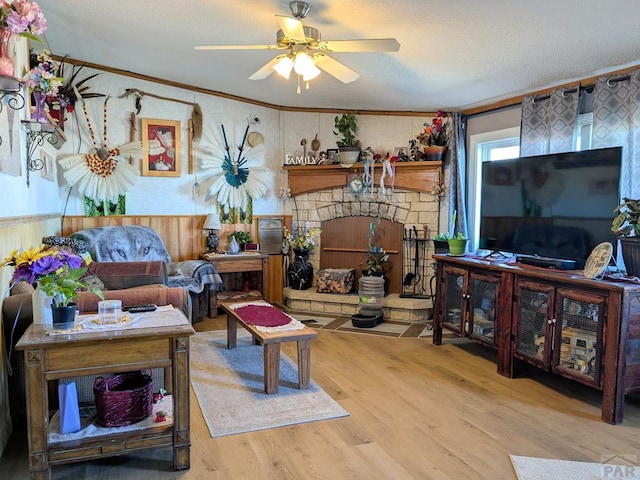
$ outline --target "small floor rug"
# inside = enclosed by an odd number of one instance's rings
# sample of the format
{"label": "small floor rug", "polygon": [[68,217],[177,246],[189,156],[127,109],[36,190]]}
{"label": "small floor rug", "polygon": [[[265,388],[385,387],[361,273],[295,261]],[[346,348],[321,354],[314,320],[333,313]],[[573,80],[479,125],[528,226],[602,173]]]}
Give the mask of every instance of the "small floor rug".
{"label": "small floor rug", "polygon": [[404,322],[392,320],[386,320],[373,328],[364,328],[354,327],[349,316],[331,316],[316,314],[309,312],[300,312],[287,310],[293,317],[312,328],[326,330],[382,336],[401,338],[413,338],[432,337],[432,321],[416,322]]}
{"label": "small floor rug", "polygon": [[[308,389],[298,390],[297,364],[281,352],[279,392],[268,396],[264,392],[263,347],[252,344],[250,334],[239,329],[236,349],[226,349],[226,331],[201,332],[190,338],[190,372],[191,382],[205,420],[212,437],[216,437],[346,416],[350,415],[320,387],[312,380]],[[313,361],[310,369],[313,376]]]}
{"label": "small floor rug", "polygon": [[640,466],[626,465],[619,464],[626,459],[616,456],[603,463],[592,463],[539,458],[509,455],[517,476],[518,480],[602,480],[618,478],[631,479],[640,479]]}

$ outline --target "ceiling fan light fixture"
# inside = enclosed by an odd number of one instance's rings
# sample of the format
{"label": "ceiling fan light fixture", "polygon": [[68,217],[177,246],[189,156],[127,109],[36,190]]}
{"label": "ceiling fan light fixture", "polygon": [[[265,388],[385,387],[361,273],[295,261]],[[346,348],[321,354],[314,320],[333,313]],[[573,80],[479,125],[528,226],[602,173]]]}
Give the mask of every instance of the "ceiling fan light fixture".
{"label": "ceiling fan light fixture", "polygon": [[295,72],[299,75],[303,75],[312,74],[316,68],[312,58],[305,52],[298,52],[295,54],[295,58],[293,67]]}
{"label": "ceiling fan light fixture", "polygon": [[[310,65],[312,66],[302,75],[305,82],[307,82],[317,77],[321,72],[321,70],[314,65]],[[307,88],[308,90],[308,85]]]}
{"label": "ceiling fan light fixture", "polygon": [[289,79],[292,70],[294,66],[294,61],[292,60],[290,55],[283,55],[280,59],[272,68],[281,76],[286,79]]}

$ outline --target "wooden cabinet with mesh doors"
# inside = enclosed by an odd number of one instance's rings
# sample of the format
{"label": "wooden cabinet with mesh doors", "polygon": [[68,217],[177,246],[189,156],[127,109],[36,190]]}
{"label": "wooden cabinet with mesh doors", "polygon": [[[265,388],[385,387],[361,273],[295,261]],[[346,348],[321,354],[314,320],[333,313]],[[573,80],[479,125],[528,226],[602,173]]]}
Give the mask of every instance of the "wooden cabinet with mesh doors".
{"label": "wooden cabinet with mesh doors", "polygon": [[437,289],[434,316],[434,344],[441,344],[443,328],[497,350],[498,373],[513,378],[515,361],[521,361],[602,391],[602,419],[609,424],[622,423],[625,395],[640,390],[640,285],[630,282],[584,278],[581,271],[562,271],[530,266],[494,262],[472,257],[452,257],[445,255],[434,255],[436,262]]}
{"label": "wooden cabinet with mesh doors", "polygon": [[[510,278],[498,272],[489,272],[477,269],[471,269],[450,265],[442,265],[437,274],[438,290],[444,294],[436,296],[436,318],[440,318],[439,328],[434,331],[434,343],[439,344],[442,340],[442,327],[463,337],[468,337],[475,341],[497,350],[502,354],[509,351],[509,325],[502,325],[505,329],[500,329],[501,325],[497,323],[497,309],[500,305],[499,297],[505,290],[503,283],[509,282]],[[498,372],[506,376],[508,372],[501,370],[509,364],[507,360],[498,362]]]}

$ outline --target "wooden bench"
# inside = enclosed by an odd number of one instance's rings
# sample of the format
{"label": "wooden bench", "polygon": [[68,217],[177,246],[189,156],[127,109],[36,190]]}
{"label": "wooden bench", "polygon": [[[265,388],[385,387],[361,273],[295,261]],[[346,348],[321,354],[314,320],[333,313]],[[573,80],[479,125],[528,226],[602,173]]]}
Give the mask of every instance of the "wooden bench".
{"label": "wooden bench", "polygon": [[237,339],[237,323],[241,325],[252,335],[254,344],[262,344],[264,351],[264,376],[265,394],[278,393],[280,357],[280,343],[297,341],[298,373],[298,383],[301,390],[309,387],[310,379],[310,340],[317,338],[318,333],[306,326],[302,329],[269,333],[258,330],[255,326],[244,322],[230,306],[244,302],[228,301],[219,304],[227,314],[227,346],[229,350],[235,348]]}

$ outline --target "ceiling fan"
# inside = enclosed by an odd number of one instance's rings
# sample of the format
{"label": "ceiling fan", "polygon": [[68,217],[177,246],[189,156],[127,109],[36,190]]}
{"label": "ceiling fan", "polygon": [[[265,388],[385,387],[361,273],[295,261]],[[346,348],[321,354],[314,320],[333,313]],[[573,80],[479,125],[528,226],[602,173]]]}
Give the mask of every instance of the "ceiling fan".
{"label": "ceiling fan", "polygon": [[359,74],[326,54],[332,52],[397,52],[401,46],[395,38],[368,39],[354,40],[321,40],[320,32],[316,28],[304,25],[301,20],[306,18],[311,6],[305,1],[291,1],[289,5],[293,18],[288,16],[275,15],[280,28],[276,34],[277,40],[277,45],[198,45],[193,48],[197,50],[283,50],[287,52],[277,56],[249,77],[250,80],[261,80],[267,78],[275,71],[288,80],[292,70],[298,75],[298,93],[300,93],[300,79],[307,83],[305,88],[309,89],[308,81],[318,76],[322,69],[344,83],[354,82],[358,78]]}

